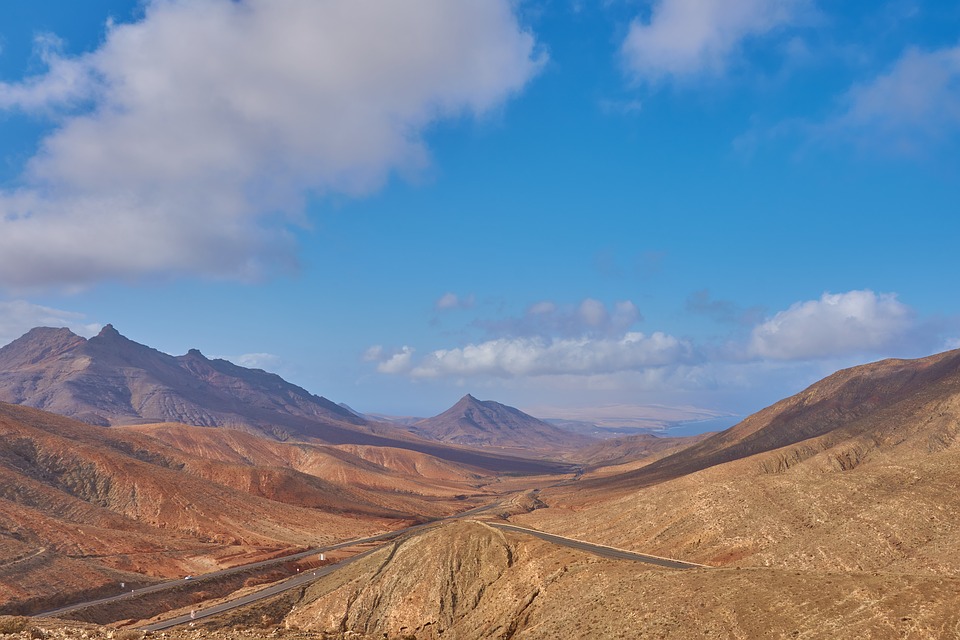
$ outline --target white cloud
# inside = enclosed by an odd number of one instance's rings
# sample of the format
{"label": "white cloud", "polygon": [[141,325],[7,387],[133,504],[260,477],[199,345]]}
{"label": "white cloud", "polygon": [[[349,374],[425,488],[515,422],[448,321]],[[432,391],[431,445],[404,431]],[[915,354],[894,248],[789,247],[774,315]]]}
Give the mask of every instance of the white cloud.
{"label": "white cloud", "polygon": [[629,72],[639,81],[655,82],[668,78],[685,78],[706,75],[721,75],[747,39],[760,37],[796,21],[808,3],[804,0],[658,0],[654,5],[648,20],[636,19],[632,22],[621,51]]}
{"label": "white cloud", "polygon": [[832,358],[854,353],[877,352],[892,348],[909,333],[914,323],[914,314],[910,308],[898,301],[895,294],[876,294],[868,289],[838,294],[824,293],[820,299],[796,303],[753,329],[747,351],[750,356],[775,359],[807,359]]}
{"label": "white cloud", "polygon": [[68,327],[75,333],[87,337],[94,335],[100,331],[103,325],[86,322],[85,314],[56,309],[31,303],[23,300],[14,300],[10,301],[0,301],[0,346],[6,345],[35,327]]}
{"label": "white cloud", "polygon": [[422,132],[437,119],[487,113],[523,87],[543,64],[532,35],[519,25],[511,0],[416,0],[400,3],[357,0],[149,0],[141,22],[109,26],[103,45],[92,53],[67,59],[46,42],[41,49],[49,71],[15,84],[0,84],[0,108],[59,113],[59,122],[26,167],[19,188],[0,191],[0,284],[11,286],[82,284],[105,278],[125,278],[156,274],[198,273],[220,277],[255,278],[281,265],[292,266],[293,241],[283,225],[300,222],[305,197],[327,193],[363,194],[377,188],[391,172],[409,173],[428,162]]}
{"label": "white cloud", "polygon": [[844,112],[823,126],[823,134],[832,137],[841,134],[854,137],[871,147],[880,145],[899,151],[914,152],[918,147],[935,143],[946,136],[960,132],[960,46],[928,52],[913,48],[906,51],[887,73],[852,88],[846,95]]}
{"label": "white cloud", "polygon": [[366,350],[362,356],[362,360],[368,362],[373,362],[381,360],[383,357],[384,350],[382,345],[373,345]]}
{"label": "white cloud", "polygon": [[377,366],[377,370],[382,373],[393,374],[406,373],[411,367],[414,349],[407,346],[403,346],[400,351],[393,354],[381,362]]}
{"label": "white cloud", "polygon": [[423,358],[410,372],[411,376],[427,378],[442,376],[488,376],[511,377],[572,374],[589,375],[664,366],[691,360],[694,354],[691,345],[674,337],[658,332],[648,336],[638,332],[630,332],[619,338],[548,339],[540,338],[502,338],[460,348],[434,351]]}
{"label": "white cloud", "polygon": [[65,58],[59,55],[62,42],[53,34],[40,34],[35,39],[35,48],[39,58],[47,67],[47,73],[41,76],[31,78],[21,83],[8,83],[0,82],[0,109],[17,109],[31,112],[36,111],[43,111],[54,105],[70,104],[88,94],[95,81],[91,68],[78,61]]}
{"label": "white cloud", "polygon": [[605,306],[603,303],[597,300],[588,298],[582,301],[578,309],[578,315],[585,325],[592,328],[598,327],[606,323],[609,317]]}

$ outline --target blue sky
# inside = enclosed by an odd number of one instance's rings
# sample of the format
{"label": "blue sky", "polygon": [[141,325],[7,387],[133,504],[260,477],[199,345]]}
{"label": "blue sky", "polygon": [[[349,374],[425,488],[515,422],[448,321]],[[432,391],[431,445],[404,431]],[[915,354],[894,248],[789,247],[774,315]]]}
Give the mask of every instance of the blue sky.
{"label": "blue sky", "polygon": [[838,368],[889,356],[916,357],[960,346],[960,251],[960,4],[915,0],[832,3],[805,0],[413,1],[402,4],[347,0],[49,1],[0,5],[0,344],[37,325],[66,325],[88,336],[109,322],[130,338],[176,355],[190,349],[273,370],[319,394],[366,411],[421,415],[439,413],[465,392],[538,411],[620,404],[689,405],[744,414],[790,394]]}

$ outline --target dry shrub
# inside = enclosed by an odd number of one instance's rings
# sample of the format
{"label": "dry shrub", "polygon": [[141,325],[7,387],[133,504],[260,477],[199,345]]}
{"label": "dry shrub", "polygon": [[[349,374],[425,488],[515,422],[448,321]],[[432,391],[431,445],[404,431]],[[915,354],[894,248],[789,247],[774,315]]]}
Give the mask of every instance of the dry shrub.
{"label": "dry shrub", "polygon": [[15,634],[24,631],[27,627],[29,622],[29,618],[22,616],[0,616],[0,634]]}
{"label": "dry shrub", "polygon": [[143,632],[135,629],[122,629],[114,636],[114,640],[142,640],[144,636]]}

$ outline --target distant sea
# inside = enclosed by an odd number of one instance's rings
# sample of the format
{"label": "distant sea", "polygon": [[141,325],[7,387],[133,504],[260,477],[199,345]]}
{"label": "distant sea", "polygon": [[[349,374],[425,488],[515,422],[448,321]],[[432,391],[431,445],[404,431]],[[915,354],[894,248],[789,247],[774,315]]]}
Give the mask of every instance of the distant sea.
{"label": "distant sea", "polygon": [[687,436],[698,435],[706,432],[715,431],[722,431],[736,424],[744,418],[741,416],[723,416],[721,417],[678,423],[660,431],[655,432],[656,435],[667,437]]}

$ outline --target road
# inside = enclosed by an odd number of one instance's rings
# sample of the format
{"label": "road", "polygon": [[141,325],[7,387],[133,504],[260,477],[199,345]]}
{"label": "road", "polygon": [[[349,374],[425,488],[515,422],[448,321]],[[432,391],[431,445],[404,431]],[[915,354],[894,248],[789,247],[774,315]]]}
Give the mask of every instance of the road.
{"label": "road", "polygon": [[368,555],[378,550],[378,547],[346,559],[338,563],[324,566],[292,577],[288,579],[242,597],[205,608],[197,610],[190,614],[186,614],[140,627],[143,631],[158,631],[204,619],[278,594],[310,583]]}
{"label": "road", "polygon": [[632,560],[636,562],[644,562],[669,569],[710,569],[709,565],[701,564],[657,556],[617,548],[576,539],[517,526],[518,525],[498,522],[486,522],[489,526],[508,531],[513,531],[537,537],[543,540],[607,558],[612,558],[616,560]]}
{"label": "road", "polygon": [[[209,607],[198,609],[191,613],[140,627],[146,631],[158,631],[200,620],[306,585],[327,575],[378,550],[379,546],[339,562],[308,571],[242,597]],[[672,569],[710,568],[704,565],[601,545],[505,523],[484,522],[498,529],[534,536],[549,542],[608,558],[642,562]],[[275,559],[250,564],[197,576],[194,581],[203,581],[279,564],[347,547],[368,543],[386,541],[434,526],[444,521],[468,518],[499,506],[499,501],[483,506],[474,508],[436,522],[416,525],[402,529],[364,538],[352,540]],[[83,608],[125,599],[131,599],[146,594],[182,586],[185,581],[181,579],[153,585],[115,596],[69,606],[40,614],[34,617],[54,617]]]}
{"label": "road", "polygon": [[[414,525],[414,526],[369,537],[351,540],[329,546],[316,548],[295,554],[239,566],[196,576],[191,582],[196,583],[216,579],[249,571],[266,568],[355,545],[389,540],[428,525]],[[133,599],[144,595],[185,586],[184,578],[160,583],[95,600],[78,603],[35,615],[36,618],[50,618],[59,616],[89,607],[124,600]]]}
{"label": "road", "polygon": [[673,569],[684,569],[709,568],[709,566],[673,559],[635,552],[587,542],[514,525],[502,523],[485,522],[489,525],[499,529],[517,532],[531,535],[552,543],[565,546],[608,558],[642,562]]}
{"label": "road", "polygon": [[[347,547],[369,543],[391,540],[433,525],[435,523],[425,523],[373,536],[351,540],[329,546],[315,548],[295,554],[248,564],[196,576],[189,582],[197,583],[274,566]],[[53,618],[89,607],[125,600],[135,599],[141,596],[184,586],[184,578],[160,583],[95,600],[77,603],[35,615],[34,618]],[[470,517],[500,505],[499,500],[451,516],[443,520],[460,519]],[[322,568],[328,573],[345,564],[341,563]],[[286,587],[280,591],[298,586],[300,582]],[[292,580],[300,580],[302,576],[295,576]],[[262,592],[258,592],[259,597],[266,597]]]}
{"label": "road", "polygon": [[[251,594],[210,607],[197,610],[191,613],[141,627],[144,631],[158,631],[200,620],[249,604],[310,583],[327,575],[378,550],[378,547],[341,561],[291,578]],[[640,553],[587,542],[510,524],[491,522],[483,522],[492,527],[534,536],[549,542],[608,558],[642,562],[672,569],[681,569],[710,568],[705,565]],[[493,504],[459,514],[449,519],[460,519],[491,508]],[[438,523],[430,523],[405,529],[402,533],[407,534],[433,526]]]}

